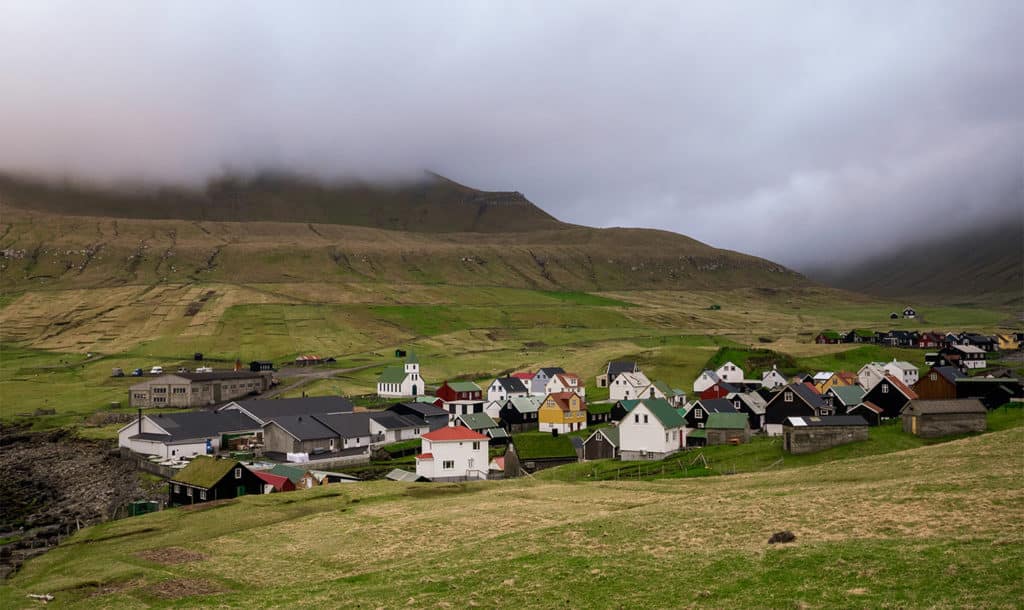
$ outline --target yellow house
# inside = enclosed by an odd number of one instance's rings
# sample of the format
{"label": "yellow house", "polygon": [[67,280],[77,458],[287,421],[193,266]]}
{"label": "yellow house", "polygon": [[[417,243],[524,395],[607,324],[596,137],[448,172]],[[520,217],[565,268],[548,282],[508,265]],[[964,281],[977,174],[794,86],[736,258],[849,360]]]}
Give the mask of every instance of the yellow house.
{"label": "yellow house", "polygon": [[856,375],[845,371],[837,372],[820,372],[814,376],[814,385],[820,394],[824,394],[831,388],[837,386],[845,386],[854,385],[857,381]]}
{"label": "yellow house", "polygon": [[585,400],[574,392],[559,392],[549,394],[538,409],[538,426],[540,431],[545,432],[556,430],[560,433],[564,433],[587,428],[587,412]]}
{"label": "yellow house", "polygon": [[1012,351],[1020,349],[1020,344],[1013,334],[996,334],[995,336],[999,351]]}

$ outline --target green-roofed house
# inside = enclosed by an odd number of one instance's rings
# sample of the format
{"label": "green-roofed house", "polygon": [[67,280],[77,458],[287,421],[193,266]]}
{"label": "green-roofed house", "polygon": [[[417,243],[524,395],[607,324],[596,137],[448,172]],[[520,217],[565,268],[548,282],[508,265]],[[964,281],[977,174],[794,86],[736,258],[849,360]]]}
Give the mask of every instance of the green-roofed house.
{"label": "green-roofed house", "polygon": [[835,344],[842,343],[844,339],[844,335],[838,332],[830,330],[824,330],[815,337],[815,343],[822,344]]}
{"label": "green-roofed house", "polygon": [[378,397],[398,398],[405,397],[416,397],[425,393],[425,382],[420,375],[420,368],[419,361],[414,352],[409,352],[403,365],[392,365],[385,367],[378,377],[377,388]]}
{"label": "green-roofed house", "polygon": [[866,391],[860,385],[833,385],[822,395],[827,405],[832,407],[834,414],[839,415],[846,415],[850,409],[854,408],[863,401]]}
{"label": "green-roofed house", "polygon": [[612,410],[615,405],[611,402],[606,401],[598,403],[589,403],[587,406],[587,426],[590,427],[611,422],[612,420]]}
{"label": "green-roofed house", "polygon": [[652,383],[652,384],[663,397],[674,407],[679,407],[686,403],[686,393],[680,389],[671,387],[663,381],[657,380]]}
{"label": "green-roofed house", "polygon": [[624,461],[647,460],[660,460],[683,449],[686,444],[686,420],[665,399],[649,399],[638,401],[619,422],[620,457]]}
{"label": "green-roofed house", "polygon": [[502,444],[507,443],[510,437],[502,427],[491,417],[485,413],[469,413],[456,416],[454,425],[458,426],[461,425],[477,433],[486,435],[498,444]]}
{"label": "green-roofed house", "polygon": [[168,481],[169,506],[180,506],[222,499],[227,499],[245,495],[257,495],[262,493],[264,482],[245,466],[235,460],[219,459],[207,456],[200,456],[195,458],[184,468]]}
{"label": "green-roofed house", "polygon": [[716,445],[748,443],[750,439],[751,433],[747,414],[742,412],[731,413],[713,412],[708,415],[705,427],[707,445]]}
{"label": "green-roofed house", "polygon": [[619,435],[620,429],[616,426],[607,426],[596,429],[584,442],[583,445],[582,460],[607,459],[614,459],[619,457]]}

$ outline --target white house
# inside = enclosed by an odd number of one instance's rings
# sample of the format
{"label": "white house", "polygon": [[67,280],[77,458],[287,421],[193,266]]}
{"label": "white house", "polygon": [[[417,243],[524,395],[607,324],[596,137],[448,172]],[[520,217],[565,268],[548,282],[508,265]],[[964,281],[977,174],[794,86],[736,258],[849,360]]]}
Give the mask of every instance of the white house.
{"label": "white house", "polygon": [[429,431],[429,424],[421,417],[386,410],[371,413],[368,420],[369,433],[376,443],[391,443],[414,439]]}
{"label": "white house", "polygon": [[634,399],[639,398],[643,396],[643,390],[647,388],[652,384],[643,372],[624,372],[618,374],[609,386],[609,398],[614,401]]}
{"label": "white house", "polygon": [[378,378],[377,393],[379,397],[415,397],[425,393],[425,382],[420,375],[420,369],[418,360],[414,353],[410,352],[403,366],[395,365],[386,367]]}
{"label": "white house", "polygon": [[120,428],[118,432],[119,446],[144,455],[153,455],[168,459],[172,459],[217,453],[220,449],[223,434],[251,435],[255,441],[262,441],[262,429],[260,424],[246,414],[236,411],[220,413],[208,411],[196,411],[145,415]]}
{"label": "white house", "polygon": [[585,387],[578,375],[571,373],[557,373],[551,377],[545,387],[547,395],[565,392],[571,392],[585,398]]}
{"label": "white house", "polygon": [[858,384],[868,392],[879,382],[883,379],[886,373],[885,369],[886,363],[878,362],[870,362],[861,367],[857,374],[858,380]]}
{"label": "white house", "polygon": [[730,383],[739,383],[744,381],[744,370],[730,361],[720,366],[715,372],[720,379],[721,380]]}
{"label": "white house", "polygon": [[416,456],[416,474],[434,481],[460,481],[487,478],[489,466],[488,454],[489,446],[489,437],[461,426],[439,428],[421,436],[421,453]]}
{"label": "white house", "polygon": [[917,367],[909,362],[894,360],[886,364],[883,370],[901,381],[907,386],[911,386],[917,382],[919,378],[919,371]]}
{"label": "white house", "polygon": [[660,460],[683,449],[686,444],[686,421],[678,412],[663,401],[640,402],[621,419],[618,425],[619,437],[620,459],[624,461],[647,460]]}
{"label": "white house", "polygon": [[488,388],[487,393],[487,400],[490,402],[502,402],[508,398],[517,397],[525,397],[530,395],[530,390],[521,378],[513,377],[504,377],[495,379]]}
{"label": "white house", "polygon": [[694,382],[693,387],[694,393],[698,394],[716,384],[721,380],[719,376],[715,371],[705,370],[698,377]]}
{"label": "white house", "polygon": [[546,396],[551,393],[546,390],[547,383],[557,374],[561,374],[565,373],[564,369],[560,367],[546,367],[538,370],[533,376],[530,381],[530,389],[531,395],[540,396]]}
{"label": "white house", "polygon": [[785,376],[779,373],[775,365],[773,365],[772,370],[763,372],[762,375],[762,386],[770,390],[783,387],[789,384]]}

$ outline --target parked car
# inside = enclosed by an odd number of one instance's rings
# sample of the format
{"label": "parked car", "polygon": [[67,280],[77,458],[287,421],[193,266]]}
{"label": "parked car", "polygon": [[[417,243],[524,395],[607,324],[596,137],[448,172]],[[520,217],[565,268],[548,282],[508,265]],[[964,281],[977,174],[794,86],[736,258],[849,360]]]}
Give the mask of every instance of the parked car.
{"label": "parked car", "polygon": [[139,377],[143,376],[143,369],[139,368],[137,368],[133,370],[131,375],[135,377]]}
{"label": "parked car", "polygon": [[124,377],[125,375],[123,369],[119,367],[116,367],[112,369],[112,377]]}
{"label": "parked car", "polygon": [[188,373],[189,371],[190,370],[186,367],[178,367],[177,372],[180,373]]}
{"label": "parked car", "polygon": [[195,370],[196,373],[212,373],[213,371],[212,367],[204,366],[202,367],[197,367]]}
{"label": "parked car", "polygon": [[152,375],[158,375],[163,374],[163,370],[162,366],[154,366],[150,369],[149,373]]}

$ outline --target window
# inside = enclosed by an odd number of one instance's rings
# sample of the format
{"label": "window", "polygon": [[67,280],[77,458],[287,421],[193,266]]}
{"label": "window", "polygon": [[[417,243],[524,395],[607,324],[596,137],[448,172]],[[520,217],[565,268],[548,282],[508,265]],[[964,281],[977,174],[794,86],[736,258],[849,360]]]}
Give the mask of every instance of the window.
{"label": "window", "polygon": [[450,470],[454,469],[454,461],[452,460],[446,460],[442,462],[442,468],[445,470]]}
{"label": "window", "polygon": [[667,443],[669,440],[669,434],[667,431],[665,434],[665,442]]}
{"label": "window", "polygon": [[793,402],[793,396],[792,392],[786,392],[784,395],[784,401],[787,402]]}
{"label": "window", "polygon": [[703,419],[703,410],[699,408],[695,409],[694,410],[694,415],[695,419]]}
{"label": "window", "polygon": [[639,414],[635,414],[634,417],[634,421],[635,423],[639,423]]}
{"label": "window", "polygon": [[181,489],[180,490],[180,485],[175,484],[174,487],[174,492],[176,493],[180,493]]}
{"label": "window", "polygon": [[186,494],[188,497],[192,497],[193,496],[193,492],[192,488],[186,488]]}
{"label": "window", "polygon": [[643,417],[643,421],[645,424],[648,423],[649,420],[648,415],[644,414]]}
{"label": "window", "polygon": [[888,384],[882,384],[881,388],[881,392],[884,394],[887,394],[888,392],[889,387]]}
{"label": "window", "polygon": [[206,500],[206,492],[205,490],[201,490],[200,493],[200,499],[202,500]]}
{"label": "window", "polygon": [[234,471],[234,478],[237,479],[241,479],[242,477],[242,469],[237,467]]}
{"label": "window", "polygon": [[472,448],[474,450],[479,450],[480,448],[480,443],[479,441],[475,441],[474,443],[473,441]]}
{"label": "window", "polygon": [[933,372],[929,375],[929,379],[932,381],[936,381],[937,379],[937,374]]}
{"label": "window", "polygon": [[702,429],[706,426],[705,425],[704,423],[698,423],[698,428]]}

